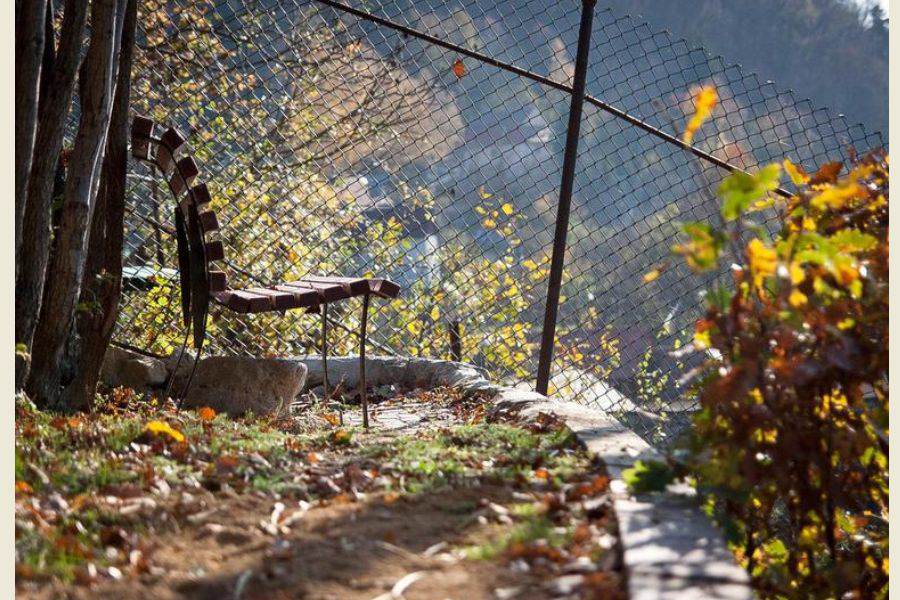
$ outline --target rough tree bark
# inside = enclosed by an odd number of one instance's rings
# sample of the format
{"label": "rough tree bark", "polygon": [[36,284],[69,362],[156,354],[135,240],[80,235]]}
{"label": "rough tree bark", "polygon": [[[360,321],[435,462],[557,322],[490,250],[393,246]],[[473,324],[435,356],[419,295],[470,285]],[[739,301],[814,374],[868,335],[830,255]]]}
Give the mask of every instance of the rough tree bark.
{"label": "rough tree bark", "polygon": [[92,306],[91,310],[76,315],[76,328],[78,355],[72,358],[74,365],[74,379],[66,385],[62,394],[62,404],[71,409],[87,409],[91,407],[103,359],[117,318],[121,284],[128,140],[129,130],[130,83],[137,10],[137,0],[127,0],[118,65],[117,83],[99,189],[91,225],[90,242],[82,285],[81,304]]}
{"label": "rough tree bark", "polygon": [[61,362],[72,325],[84,273],[92,211],[98,187],[100,170],[110,122],[112,100],[115,88],[121,28],[124,16],[125,0],[94,0],[91,13],[91,39],[79,77],[80,121],[67,171],[65,192],[55,252],[46,274],[46,287],[32,347],[32,365],[26,389],[39,406],[55,406],[59,403]]}
{"label": "rough tree bark", "polygon": [[16,26],[15,108],[15,255],[18,259],[22,237],[22,223],[26,201],[26,189],[32,161],[32,156],[37,125],[39,86],[45,40],[45,17],[47,10],[47,0],[33,0],[17,7]]}
{"label": "rough tree bark", "polygon": [[[38,125],[27,192],[27,200],[22,227],[22,245],[17,263],[15,340],[30,349],[41,304],[46,266],[49,252],[50,228],[50,211],[55,176],[64,135],[65,123],[71,104],[76,74],[81,60],[81,50],[86,21],[88,0],[66,0],[58,47],[55,51],[49,39],[45,47],[44,66],[42,70],[41,94],[38,111]],[[16,362],[16,389],[23,387],[28,370],[29,362]]]}

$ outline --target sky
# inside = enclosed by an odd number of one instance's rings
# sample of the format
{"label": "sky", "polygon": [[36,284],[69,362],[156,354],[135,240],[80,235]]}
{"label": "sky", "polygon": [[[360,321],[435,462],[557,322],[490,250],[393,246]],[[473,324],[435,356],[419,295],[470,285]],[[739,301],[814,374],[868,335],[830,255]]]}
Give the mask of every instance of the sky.
{"label": "sky", "polygon": [[[879,5],[885,12],[885,14],[889,14],[889,6],[890,0],[875,0],[874,4],[875,3]],[[872,4],[874,2],[871,0],[851,0],[855,3],[862,6],[867,6]]]}

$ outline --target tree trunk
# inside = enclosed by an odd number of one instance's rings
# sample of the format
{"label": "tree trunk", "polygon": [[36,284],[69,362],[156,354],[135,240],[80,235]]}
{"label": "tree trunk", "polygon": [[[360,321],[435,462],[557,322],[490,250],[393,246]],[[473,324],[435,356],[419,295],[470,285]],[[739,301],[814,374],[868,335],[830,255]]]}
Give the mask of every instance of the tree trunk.
{"label": "tree trunk", "polygon": [[81,118],[66,176],[66,184],[56,250],[46,274],[46,287],[32,349],[32,366],[27,388],[34,401],[41,406],[54,406],[58,404],[60,393],[60,371],[66,343],[72,325],[85,268],[91,218],[110,121],[112,99],[115,89],[118,55],[125,0],[94,0],[91,13],[91,39],[79,79]]}
{"label": "tree trunk", "polygon": [[72,360],[75,365],[74,379],[63,390],[62,402],[67,408],[89,409],[92,405],[102,363],[117,317],[121,285],[128,140],[130,85],[137,7],[137,0],[126,0],[125,21],[122,30],[116,89],[98,195],[91,226],[90,242],[82,286],[81,304],[94,304],[92,310],[76,315],[76,329],[81,353]]}
{"label": "tree trunk", "polygon": [[[75,78],[81,58],[81,50],[87,14],[87,0],[66,0],[58,50],[54,51],[51,39],[46,45],[41,89],[48,92],[41,95],[39,103],[39,119],[27,192],[28,201],[24,213],[20,256],[17,261],[15,339],[17,344],[23,343],[30,351],[42,300],[45,272],[49,251],[50,229],[50,212],[54,181],[63,141],[65,126],[73,95]],[[28,362],[24,361],[16,365],[16,388],[21,390],[28,372]],[[45,88],[43,83],[49,80],[50,84]]]}
{"label": "tree trunk", "polygon": [[26,190],[31,166],[37,123],[40,79],[45,40],[45,24],[47,8],[47,0],[33,0],[18,8],[16,22],[15,116],[15,255],[18,259],[22,237],[22,224],[26,202]]}

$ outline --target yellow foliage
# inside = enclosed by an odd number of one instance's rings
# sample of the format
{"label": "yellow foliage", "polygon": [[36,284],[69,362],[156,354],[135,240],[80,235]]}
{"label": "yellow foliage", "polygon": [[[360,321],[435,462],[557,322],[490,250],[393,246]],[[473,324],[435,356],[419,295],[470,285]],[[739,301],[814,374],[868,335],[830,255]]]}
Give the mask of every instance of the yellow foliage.
{"label": "yellow foliage", "polygon": [[660,271],[658,269],[654,269],[644,274],[643,279],[643,283],[649,283],[657,279],[660,275]]}
{"label": "yellow foliage", "polygon": [[755,287],[760,287],[764,279],[775,274],[777,265],[777,256],[776,251],[768,247],[760,239],[753,239],[747,246],[748,261]]}
{"label": "yellow foliage", "polygon": [[792,181],[796,185],[802,185],[807,183],[810,179],[803,170],[792,163],[788,158],[783,161],[783,166]]}
{"label": "yellow foliage", "polygon": [[145,426],[144,431],[156,436],[163,436],[180,443],[185,441],[184,435],[179,431],[173,428],[164,421],[154,420],[148,422]]}
{"label": "yellow foliage", "polygon": [[715,88],[711,86],[703,86],[696,94],[694,98],[695,110],[694,114],[688,122],[685,128],[683,139],[685,143],[691,144],[695,134],[706,120],[711,116],[713,108],[717,105],[718,97]]}

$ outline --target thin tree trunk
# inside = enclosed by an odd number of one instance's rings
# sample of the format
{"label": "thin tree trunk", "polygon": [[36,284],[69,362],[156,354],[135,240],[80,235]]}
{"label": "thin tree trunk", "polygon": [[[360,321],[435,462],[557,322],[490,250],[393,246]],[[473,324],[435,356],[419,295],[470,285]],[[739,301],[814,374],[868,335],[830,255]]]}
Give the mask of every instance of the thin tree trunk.
{"label": "thin tree trunk", "polygon": [[[45,47],[42,87],[48,92],[41,95],[39,103],[39,119],[27,192],[28,201],[24,213],[21,251],[17,262],[15,339],[17,344],[23,343],[30,351],[41,304],[46,266],[49,253],[50,227],[50,212],[54,182],[64,135],[66,118],[71,105],[75,79],[81,59],[81,49],[87,15],[88,0],[66,0],[58,50],[54,51],[53,45],[49,39]],[[23,361],[16,366],[16,388],[20,389],[24,384],[30,363]],[[45,89],[43,85],[45,81],[51,82]]]}
{"label": "thin tree trunk", "polygon": [[90,242],[82,286],[81,302],[94,304],[95,309],[76,316],[76,330],[79,338],[80,356],[74,357],[75,377],[63,390],[62,403],[69,409],[87,409],[91,407],[102,363],[117,317],[121,287],[127,160],[128,125],[131,73],[137,9],[137,0],[127,0],[125,19],[122,30],[116,89],[97,201],[92,221]]}
{"label": "thin tree trunk", "polygon": [[80,293],[85,267],[92,211],[97,192],[101,167],[110,121],[112,100],[115,89],[118,55],[125,0],[93,0],[91,16],[91,40],[79,78],[81,118],[66,176],[66,187],[55,253],[46,274],[46,287],[32,349],[32,366],[27,388],[34,401],[42,406],[58,405],[61,364]]}
{"label": "thin tree trunk", "polygon": [[55,12],[53,0],[48,0],[46,8],[44,38],[41,74],[38,91],[38,110],[43,100],[50,92],[51,86],[53,82],[53,74],[55,54],[55,45],[56,41],[54,24]]}
{"label": "thin tree trunk", "polygon": [[17,8],[16,29],[15,115],[15,255],[18,259],[22,237],[22,222],[27,201],[26,192],[31,165],[37,125],[39,90],[45,42],[45,20],[47,9],[47,0],[32,0]]}

